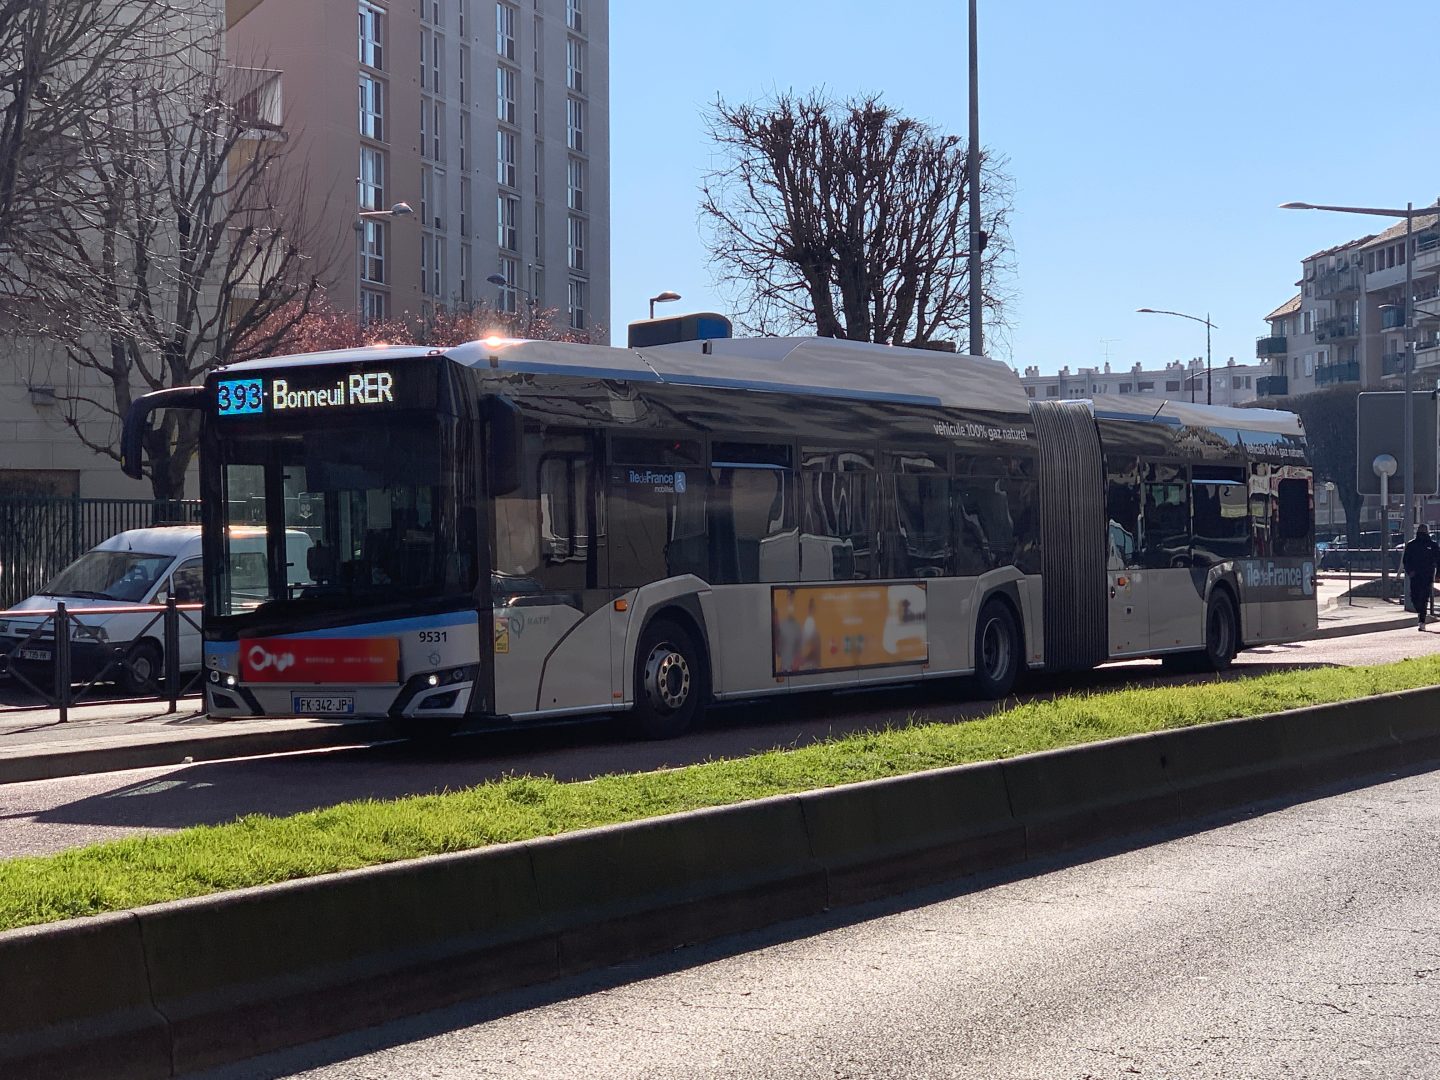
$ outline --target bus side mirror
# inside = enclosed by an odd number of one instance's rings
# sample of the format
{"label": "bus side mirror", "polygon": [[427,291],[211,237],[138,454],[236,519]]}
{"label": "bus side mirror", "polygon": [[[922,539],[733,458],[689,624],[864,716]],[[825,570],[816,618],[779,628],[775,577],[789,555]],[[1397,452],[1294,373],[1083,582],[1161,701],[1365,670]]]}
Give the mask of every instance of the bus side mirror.
{"label": "bus side mirror", "polygon": [[137,480],[142,478],[144,438],[148,431],[150,415],[158,409],[175,408],[199,410],[205,407],[205,388],[196,386],[180,386],[152,392],[135,399],[130,406],[124,419],[121,440],[121,468],[125,475]]}
{"label": "bus side mirror", "polygon": [[520,470],[523,453],[523,421],[518,407],[507,397],[491,397],[486,400],[486,420],[485,459],[490,497],[497,497],[513,493],[522,487]]}

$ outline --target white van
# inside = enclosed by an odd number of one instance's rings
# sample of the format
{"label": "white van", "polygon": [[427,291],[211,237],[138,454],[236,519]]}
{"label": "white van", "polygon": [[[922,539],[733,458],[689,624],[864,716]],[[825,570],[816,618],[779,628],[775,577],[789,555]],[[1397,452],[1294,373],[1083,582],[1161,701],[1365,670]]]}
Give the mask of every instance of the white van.
{"label": "white van", "polygon": [[[134,694],[151,694],[164,671],[164,627],[158,611],[108,614],[94,609],[164,604],[171,595],[181,604],[197,604],[204,598],[200,526],[184,525],[126,531],[108,539],[68,566],[39,593],[14,606],[11,612],[50,611],[62,600],[69,614],[80,616],[72,626],[71,671],[75,681],[90,681],[118,652],[129,653],[128,663],[116,665],[104,675]],[[0,654],[9,654],[9,664],[46,689],[53,681],[54,627],[41,619],[0,613]],[[179,621],[179,671],[190,674],[201,667],[200,611],[185,611]],[[264,574],[265,533],[262,527],[230,527],[230,556],[257,565]],[[293,528],[285,535],[292,584],[306,584],[309,535]],[[38,625],[41,633],[30,638]]]}

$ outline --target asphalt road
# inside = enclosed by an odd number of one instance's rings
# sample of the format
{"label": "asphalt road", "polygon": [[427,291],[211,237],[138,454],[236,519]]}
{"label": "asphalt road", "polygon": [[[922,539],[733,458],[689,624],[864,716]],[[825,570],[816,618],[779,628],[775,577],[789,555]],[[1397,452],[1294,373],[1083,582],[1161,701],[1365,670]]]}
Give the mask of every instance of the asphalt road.
{"label": "asphalt road", "polygon": [[[46,853],[141,832],[168,831],[196,824],[224,822],[252,812],[286,814],[360,798],[387,798],[465,787],[511,773],[550,775],[569,781],[618,771],[653,770],[783,746],[802,745],[836,734],[906,722],[911,717],[957,721],[985,714],[996,706],[966,699],[969,688],[963,681],[848,695],[821,695],[715,710],[704,729],[680,740],[658,743],[628,740],[607,720],[548,729],[530,729],[455,738],[441,750],[394,744],[107,773],[0,786],[0,857]],[[1243,654],[1232,675],[1333,664],[1369,664],[1440,651],[1440,634],[1398,630],[1260,649]],[[1157,661],[1108,666],[1077,677],[1032,679],[1026,696],[1046,696],[1078,689],[1108,689],[1131,684],[1174,683],[1197,678],[1163,675]]]}
{"label": "asphalt road", "polygon": [[1131,850],[1093,849],[1064,864],[1025,868],[1025,878],[971,881],[971,891],[913,893],[889,904],[796,923],[545,987],[422,1016],[205,1074],[205,1080],[295,1077],[307,1080],[387,1080],[391,1078],[868,1078],[995,1077],[1058,1080],[1345,1078],[1440,1077],[1440,925],[1440,773],[1427,773],[1205,827],[1178,837],[1152,836]]}

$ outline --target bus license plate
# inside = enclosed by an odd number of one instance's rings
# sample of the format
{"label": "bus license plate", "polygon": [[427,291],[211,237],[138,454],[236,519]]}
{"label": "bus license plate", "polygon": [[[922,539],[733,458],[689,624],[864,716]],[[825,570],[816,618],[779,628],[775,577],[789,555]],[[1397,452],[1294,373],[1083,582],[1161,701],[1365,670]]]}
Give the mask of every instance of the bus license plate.
{"label": "bus license plate", "polygon": [[355,700],[353,696],[310,696],[292,695],[292,709],[298,713],[354,714],[355,709]]}
{"label": "bus license plate", "polygon": [[17,650],[15,654],[18,659],[33,661],[45,661],[47,662],[52,660],[52,652],[48,650],[32,649],[21,648]]}

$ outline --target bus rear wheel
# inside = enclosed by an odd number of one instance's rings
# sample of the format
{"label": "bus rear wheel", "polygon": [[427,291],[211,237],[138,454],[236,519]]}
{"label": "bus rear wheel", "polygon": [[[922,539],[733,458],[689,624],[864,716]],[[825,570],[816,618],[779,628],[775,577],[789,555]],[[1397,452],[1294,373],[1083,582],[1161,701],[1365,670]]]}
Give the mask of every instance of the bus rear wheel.
{"label": "bus rear wheel", "polygon": [[630,723],[636,733],[650,739],[666,739],[682,735],[694,725],[702,710],[707,683],[702,655],[693,635],[677,621],[658,617],[645,628],[637,651],[635,677],[635,703]]}
{"label": "bus rear wheel", "polygon": [[1019,629],[1013,613],[1008,605],[992,598],[982,607],[977,624],[975,643],[975,679],[982,697],[989,699],[1003,698],[1010,693],[1018,676],[1022,650]]}
{"label": "bus rear wheel", "polygon": [[1216,590],[1207,605],[1205,627],[1205,648],[1199,658],[1205,670],[1219,672],[1229,667],[1238,651],[1238,623],[1234,603],[1227,592]]}

